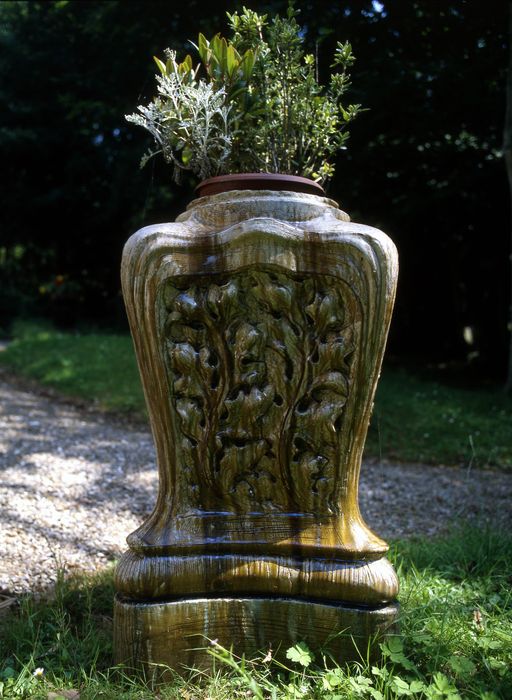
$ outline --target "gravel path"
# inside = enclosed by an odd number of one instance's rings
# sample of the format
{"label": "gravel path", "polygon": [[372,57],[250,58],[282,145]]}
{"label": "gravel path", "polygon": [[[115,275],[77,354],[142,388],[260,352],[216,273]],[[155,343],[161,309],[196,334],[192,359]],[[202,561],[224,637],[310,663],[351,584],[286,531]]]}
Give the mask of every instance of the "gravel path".
{"label": "gravel path", "polygon": [[[115,559],[124,548],[124,539],[151,510],[155,500],[157,484],[152,440],[149,430],[143,426],[129,423],[28,388],[4,375],[0,384],[0,593],[18,593],[45,589],[54,583],[58,567],[67,571],[96,569]],[[385,539],[415,534],[432,535],[447,528],[456,518],[497,520],[508,528],[512,525],[512,474],[418,465],[400,465],[383,463],[366,463],[362,471],[360,496],[361,508],[369,524]]]}

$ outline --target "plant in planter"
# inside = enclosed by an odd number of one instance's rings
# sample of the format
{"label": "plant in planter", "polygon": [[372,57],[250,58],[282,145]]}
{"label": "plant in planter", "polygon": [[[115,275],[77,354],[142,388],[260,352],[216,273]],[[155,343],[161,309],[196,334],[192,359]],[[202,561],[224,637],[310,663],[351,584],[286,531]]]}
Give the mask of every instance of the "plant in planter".
{"label": "plant in planter", "polygon": [[[357,491],[362,454],[393,305],[397,271],[396,250],[386,234],[352,222],[334,201],[325,198],[320,184],[332,174],[334,153],[347,141],[347,126],[360,107],[341,105],[353,57],[349,44],[338,45],[333,65],[337,69],[325,89],[318,84],[314,57],[304,54],[302,34],[292,10],[268,23],[266,17],[247,10],[229,16],[232,38],[198,36],[199,65],[188,56],[180,64],[172,51],[159,64],[158,97],[129,119],[147,128],[155,138],[156,148],[173,167],[176,180],[187,169],[204,179],[198,196],[174,222],[147,226],[132,236],[124,248],[122,267],[123,291],[154,435],[160,479],[155,511],[128,538],[129,547],[117,567],[114,634],[116,660],[160,675],[163,668],[209,664],[203,641],[212,638],[247,655],[271,647],[282,652],[298,641],[329,648],[339,661],[358,659],[375,636],[393,631],[398,611],[396,574],[386,558],[387,545],[367,527],[359,511]],[[205,192],[219,174],[228,188]],[[241,173],[234,184],[225,173]]]}
{"label": "plant in planter", "polygon": [[277,16],[269,23],[266,17],[244,7],[242,13],[228,14],[232,35],[228,40],[218,34],[209,41],[200,33],[196,48],[200,59],[196,66],[190,55],[178,63],[175,51],[167,49],[165,62],[155,57],[160,73],[157,77],[158,96],[126,119],[147,129],[157,145],[144,156],[142,163],[160,152],[173,167],[175,180],[179,181],[183,171],[190,170],[202,179],[227,173],[250,172],[280,173],[305,176],[323,184],[333,173],[333,158],[348,138],[347,126],[360,111],[360,105],[343,105],[343,98],[350,83],[348,70],[355,60],[349,43],[338,43],[332,65],[335,70],[325,88],[318,83],[318,63],[313,55],[305,53],[303,32],[296,20],[296,11],[290,7],[285,18]]}

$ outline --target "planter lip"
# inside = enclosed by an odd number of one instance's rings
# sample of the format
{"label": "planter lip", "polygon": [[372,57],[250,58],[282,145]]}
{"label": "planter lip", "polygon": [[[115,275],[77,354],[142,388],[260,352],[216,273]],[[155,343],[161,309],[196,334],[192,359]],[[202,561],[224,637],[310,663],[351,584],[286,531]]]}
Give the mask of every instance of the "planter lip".
{"label": "planter lip", "polygon": [[325,192],[321,185],[313,180],[300,176],[277,173],[263,173],[238,173],[216,176],[203,180],[196,186],[195,191],[198,197],[209,196],[233,190],[253,190],[288,191],[325,196]]}

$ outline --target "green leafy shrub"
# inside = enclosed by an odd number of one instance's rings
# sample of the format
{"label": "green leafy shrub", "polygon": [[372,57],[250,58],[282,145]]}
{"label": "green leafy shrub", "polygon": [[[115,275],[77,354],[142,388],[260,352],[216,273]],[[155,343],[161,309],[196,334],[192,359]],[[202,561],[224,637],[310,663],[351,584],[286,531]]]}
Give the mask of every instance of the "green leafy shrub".
{"label": "green leafy shrub", "polygon": [[286,17],[275,16],[270,23],[266,17],[246,8],[240,13],[227,14],[232,34],[229,40],[218,34],[210,40],[200,33],[196,48],[201,61],[195,66],[189,54],[180,64],[174,51],[167,49],[164,61],[154,57],[160,72],[156,79],[158,95],[147,106],[141,105],[136,113],[126,116],[127,120],[145,128],[153,136],[156,146],[143,157],[142,165],[159,152],[172,167],[175,180],[179,181],[184,170],[190,170],[201,178],[235,172],[276,172],[306,176],[322,183],[334,174],[332,158],[345,144],[348,137],[347,126],[360,110],[360,105],[343,106],[342,99],[350,84],[348,70],[355,60],[349,43],[338,43],[331,67],[335,69],[326,87],[318,83],[318,66],[314,56],[305,52],[303,31],[296,20],[297,11],[290,7]]}

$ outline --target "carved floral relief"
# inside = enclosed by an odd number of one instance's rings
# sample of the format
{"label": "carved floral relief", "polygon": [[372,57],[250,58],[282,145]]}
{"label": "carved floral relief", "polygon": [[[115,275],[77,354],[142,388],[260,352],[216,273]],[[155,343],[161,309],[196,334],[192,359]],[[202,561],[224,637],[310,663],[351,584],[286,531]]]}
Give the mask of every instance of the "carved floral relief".
{"label": "carved floral relief", "polygon": [[238,513],[303,512],[326,515],[337,511],[334,489],[337,479],[345,410],[355,367],[355,349],[358,345],[357,302],[352,291],[343,282],[325,274],[303,276],[276,268],[259,266],[228,274],[176,277],[165,282],[160,296],[163,308],[161,333],[171,397],[176,417],[177,460],[186,483],[185,496],[190,510]]}

